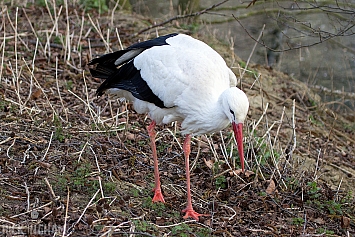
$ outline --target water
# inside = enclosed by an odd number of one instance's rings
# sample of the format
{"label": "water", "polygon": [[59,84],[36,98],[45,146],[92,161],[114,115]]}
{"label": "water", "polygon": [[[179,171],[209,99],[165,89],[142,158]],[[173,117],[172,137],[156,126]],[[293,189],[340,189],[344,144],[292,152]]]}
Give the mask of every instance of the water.
{"label": "water", "polygon": [[[355,93],[355,35],[335,37],[331,39],[321,38],[316,32],[308,31],[309,37],[296,30],[306,31],[310,23],[312,28],[319,31],[336,33],[347,26],[348,21],[340,21],[331,14],[317,13],[313,10],[289,12],[283,15],[278,2],[270,2],[245,8],[249,4],[236,1],[229,1],[220,7],[210,11],[212,13],[202,15],[199,20],[203,21],[204,30],[212,32],[221,40],[226,41],[233,37],[235,51],[238,56],[246,61],[250,55],[255,42],[248,34],[256,39],[265,25],[261,41],[269,47],[284,52],[274,52],[258,44],[251,58],[252,62],[273,67],[311,85],[319,85],[333,90]],[[154,18],[158,23],[177,14],[178,0],[168,1],[147,0],[143,1],[131,1],[136,12]],[[206,8],[221,1],[210,0],[201,2],[200,7]],[[291,47],[295,48],[300,44],[304,45],[313,44],[321,40],[325,42],[308,47],[285,51]],[[282,2],[283,7],[309,7],[309,5],[291,5],[295,2]],[[353,109],[355,103],[353,99],[346,99],[341,101]],[[323,96],[327,100],[338,100],[339,98],[333,96],[329,97]],[[239,23],[233,18],[232,14],[241,19]],[[341,16],[351,18],[346,13]],[[344,4],[339,2],[340,6],[346,8]],[[323,37],[327,36],[323,32]]]}

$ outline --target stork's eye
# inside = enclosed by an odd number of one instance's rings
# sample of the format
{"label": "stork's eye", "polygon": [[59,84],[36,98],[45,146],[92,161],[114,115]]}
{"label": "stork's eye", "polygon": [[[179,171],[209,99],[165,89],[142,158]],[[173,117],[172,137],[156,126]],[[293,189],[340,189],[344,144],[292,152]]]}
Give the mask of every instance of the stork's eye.
{"label": "stork's eye", "polygon": [[230,112],[233,116],[234,118],[235,116],[234,112],[230,109]]}

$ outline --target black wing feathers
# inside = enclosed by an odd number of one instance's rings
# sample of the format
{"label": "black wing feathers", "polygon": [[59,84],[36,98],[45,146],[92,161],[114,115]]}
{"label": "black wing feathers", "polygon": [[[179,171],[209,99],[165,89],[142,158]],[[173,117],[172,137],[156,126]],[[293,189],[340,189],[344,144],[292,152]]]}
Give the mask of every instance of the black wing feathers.
{"label": "black wing feathers", "polygon": [[164,35],[166,36],[161,36],[157,38],[150,40],[149,40],[142,42],[137,43],[130,46],[126,49],[135,49],[142,48],[146,49],[150,48],[154,46],[158,46],[167,45],[166,40],[167,39],[175,36],[179,34],[177,33],[171,33],[173,34]]}
{"label": "black wing feathers", "polygon": [[94,69],[91,68],[89,69],[92,76],[96,78],[104,79],[108,79],[109,76],[117,70],[116,68],[112,68],[104,66],[100,65],[102,64],[97,64],[96,68]]}
{"label": "black wing feathers", "polygon": [[153,103],[157,106],[161,108],[165,108],[164,104],[152,91],[146,82],[142,78],[139,71],[134,66],[133,61],[129,61],[131,62],[125,64],[118,69],[105,80],[100,86],[97,90],[97,95],[100,96],[103,94],[106,89],[112,88],[116,88],[125,90],[131,92],[133,96],[141,100]]}
{"label": "black wing feathers", "polygon": [[[96,69],[90,69],[90,72],[93,77],[100,78],[105,80],[96,91],[97,96],[101,96],[105,90],[112,88],[116,88],[125,90],[131,92],[133,96],[141,100],[152,103],[161,108],[165,108],[163,101],[156,96],[150,88],[140,73],[140,71],[136,69],[133,63],[134,58],[145,50],[152,47],[157,46],[167,45],[166,40],[167,38],[176,36],[178,33],[174,33],[156,38],[154,39],[138,43],[132,45],[126,49],[107,54],[90,61],[88,65],[96,65]],[[122,67],[116,68],[121,65]]]}
{"label": "black wing feathers", "polygon": [[122,50],[111,53],[106,54],[101,56],[101,57],[93,59],[87,64],[89,65],[93,65],[98,63],[105,66],[110,67],[115,67],[116,69],[116,65],[113,63],[124,54],[130,50],[126,49],[124,50]]}

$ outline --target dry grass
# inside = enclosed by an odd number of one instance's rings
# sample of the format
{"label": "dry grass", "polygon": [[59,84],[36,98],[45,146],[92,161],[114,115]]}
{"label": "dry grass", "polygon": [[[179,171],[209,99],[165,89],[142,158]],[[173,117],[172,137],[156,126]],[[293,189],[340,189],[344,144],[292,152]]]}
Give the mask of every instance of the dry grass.
{"label": "dry grass", "polygon": [[[228,129],[218,134],[193,138],[192,186],[194,205],[200,212],[212,214],[199,221],[183,220],[180,211],[185,204],[185,191],[184,172],[179,125],[161,126],[157,136],[157,142],[164,195],[167,201],[166,205],[151,203],[151,186],[154,181],[151,154],[145,128],[150,119],[134,113],[129,103],[95,97],[95,91],[100,82],[89,76],[86,64],[92,57],[120,48],[138,40],[154,37],[156,32],[133,38],[134,33],[145,28],[145,23],[137,17],[119,12],[110,12],[100,15],[93,10],[88,14],[65,2],[61,7],[45,0],[45,7],[32,6],[21,8],[3,6],[0,45],[1,62],[0,73],[0,168],[0,200],[0,232],[5,235],[42,236],[212,236],[324,235],[334,236],[355,234],[353,193],[349,193],[354,185],[354,128],[339,116],[319,104],[314,107],[316,99],[308,89],[283,74],[264,67],[244,63],[234,55],[232,47],[222,46],[215,39],[204,36],[223,56],[241,78],[241,85],[251,100],[250,114],[245,126],[246,166],[249,172],[241,174],[236,163],[235,140]],[[159,35],[181,29],[157,28]]]}

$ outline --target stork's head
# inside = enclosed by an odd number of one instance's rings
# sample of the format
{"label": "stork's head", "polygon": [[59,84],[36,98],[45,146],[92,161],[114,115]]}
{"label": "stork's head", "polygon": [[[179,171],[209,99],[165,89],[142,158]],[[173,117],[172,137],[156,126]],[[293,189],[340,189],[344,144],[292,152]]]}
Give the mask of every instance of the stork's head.
{"label": "stork's head", "polygon": [[238,149],[242,169],[244,172],[244,161],[243,138],[243,123],[247,115],[249,107],[249,103],[248,99],[246,95],[243,91],[236,87],[228,88],[224,93],[222,101],[223,110],[226,115],[232,124],[233,129],[237,143]]}

